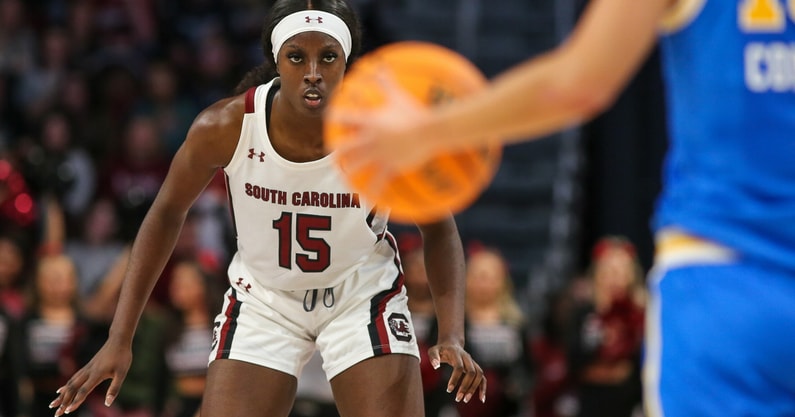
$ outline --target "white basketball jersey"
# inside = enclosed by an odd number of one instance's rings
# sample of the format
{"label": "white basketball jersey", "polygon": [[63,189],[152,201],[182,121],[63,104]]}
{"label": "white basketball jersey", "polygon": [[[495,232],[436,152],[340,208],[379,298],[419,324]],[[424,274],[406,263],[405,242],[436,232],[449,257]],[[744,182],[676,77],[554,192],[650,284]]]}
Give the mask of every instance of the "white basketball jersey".
{"label": "white basketball jersey", "polygon": [[271,82],[249,90],[246,96],[246,112],[238,145],[228,166],[224,168],[237,239],[237,251],[229,267],[229,280],[236,284],[240,278],[268,287],[285,290],[299,290],[334,287],[348,277],[361,271],[387,268],[397,273],[395,249],[386,238],[388,213],[376,211],[373,206],[352,191],[334,165],[330,155],[318,160],[302,163],[286,160],[276,153],[270,141],[267,127],[268,93],[275,84]]}

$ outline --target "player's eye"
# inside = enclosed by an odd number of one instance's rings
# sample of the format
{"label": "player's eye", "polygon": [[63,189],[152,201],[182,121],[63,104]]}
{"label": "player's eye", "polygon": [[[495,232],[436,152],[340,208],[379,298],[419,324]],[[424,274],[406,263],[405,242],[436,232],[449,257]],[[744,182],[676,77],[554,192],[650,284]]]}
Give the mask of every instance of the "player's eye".
{"label": "player's eye", "polygon": [[335,53],[328,53],[330,54],[326,54],[323,58],[323,61],[327,63],[331,63],[335,61],[338,57],[339,56]]}
{"label": "player's eye", "polygon": [[294,53],[290,53],[287,57],[290,62],[295,63],[299,63],[302,61],[302,57],[298,54]]}

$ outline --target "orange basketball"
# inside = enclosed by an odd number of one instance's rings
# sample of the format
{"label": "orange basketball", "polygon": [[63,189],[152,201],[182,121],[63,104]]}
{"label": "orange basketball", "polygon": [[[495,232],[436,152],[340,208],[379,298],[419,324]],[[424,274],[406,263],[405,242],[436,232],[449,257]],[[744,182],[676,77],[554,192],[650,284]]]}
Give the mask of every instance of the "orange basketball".
{"label": "orange basketball", "polygon": [[[329,106],[335,109],[376,108],[384,102],[384,95],[376,75],[385,68],[391,72],[397,85],[429,107],[470,94],[484,87],[487,79],[469,60],[452,50],[430,43],[411,41],[390,44],[377,49],[359,59],[352,67],[331,99]],[[462,211],[472,203],[492,180],[501,159],[501,145],[460,151],[436,156],[423,165],[393,177],[376,196],[366,194],[373,170],[363,169],[355,174],[345,173],[352,188],[377,205],[391,208],[391,219],[403,223],[428,223]],[[333,150],[345,139],[348,127],[328,121],[325,126],[325,140]]]}

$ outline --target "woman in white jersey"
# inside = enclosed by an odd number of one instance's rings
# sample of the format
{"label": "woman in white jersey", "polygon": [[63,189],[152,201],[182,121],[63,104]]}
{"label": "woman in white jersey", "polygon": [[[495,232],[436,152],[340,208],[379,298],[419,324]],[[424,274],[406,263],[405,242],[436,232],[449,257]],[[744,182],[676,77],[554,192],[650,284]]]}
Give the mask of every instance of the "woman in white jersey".
{"label": "woman in white jersey", "polygon": [[[172,249],[188,209],[219,167],[225,170],[239,248],[228,269],[230,287],[215,323],[207,384],[201,410],[201,416],[287,416],[295,397],[297,377],[315,349],[320,350],[341,416],[422,416],[423,410],[418,348],[409,315],[395,240],[386,229],[388,212],[372,206],[346,186],[322,144],[322,115],[329,97],[359,50],[358,19],[344,0],[280,0],[273,6],[262,37],[268,63],[278,76],[272,78],[267,65],[250,73],[237,89],[242,93],[212,105],[198,116],[172,163],[171,169],[137,236],[108,340],[94,358],[62,387],[52,405],[57,416],[74,411],[102,380],[112,379],[105,401],[110,404],[117,395],[131,361],[131,343],[142,309]],[[435,368],[445,362],[454,368],[448,387],[458,401],[485,400],[486,382],[481,369],[463,349],[464,267],[462,248],[454,221],[450,219],[422,226],[429,275],[439,320],[439,341],[428,353]]]}

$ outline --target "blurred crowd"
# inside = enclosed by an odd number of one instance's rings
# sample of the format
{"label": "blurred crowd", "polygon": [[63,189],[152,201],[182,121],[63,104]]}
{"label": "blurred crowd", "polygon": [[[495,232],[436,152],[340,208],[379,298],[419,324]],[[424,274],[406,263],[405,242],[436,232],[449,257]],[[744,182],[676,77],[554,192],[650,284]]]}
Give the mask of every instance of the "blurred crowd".
{"label": "blurred crowd", "polygon": [[[229,94],[245,69],[260,63],[259,33],[268,5],[258,1],[50,0],[0,0],[0,307],[0,352],[2,356],[0,414],[4,417],[53,415],[48,406],[58,387],[96,351],[105,338],[118,295],[129,245],[195,115],[205,106]],[[224,282],[222,271],[233,245],[223,179],[220,175],[197,201],[135,336],[135,359],[117,404],[107,409],[98,397],[91,397],[80,413],[90,416],[192,416],[198,406],[203,388],[213,318],[220,307]]]}
{"label": "blurred crowd", "polygon": [[[53,415],[48,406],[57,388],[97,350],[105,338],[116,303],[130,243],[194,117],[202,108],[229,94],[246,70],[261,63],[260,30],[269,2],[251,0],[0,0],[0,417]],[[640,401],[639,374],[644,297],[641,271],[631,242],[611,236],[595,246],[590,267],[549,299],[545,317],[527,317],[516,301],[507,263],[498,250],[470,242],[467,260],[467,346],[489,377],[487,403],[456,404],[445,390],[447,375],[432,369],[426,357],[421,363],[428,416],[530,416],[545,417],[637,415]],[[133,364],[113,408],[102,406],[103,389],[96,390],[78,413],[86,417],[121,416],[152,417],[193,416],[201,400],[212,324],[226,285],[225,268],[235,242],[227,208],[223,177],[220,173],[193,207],[172,257],[156,287],[135,337]],[[435,339],[434,311],[425,276],[421,239],[408,233],[398,237],[416,333],[423,355]],[[310,363],[305,372],[293,416],[336,415],[322,375]]]}
{"label": "blurred crowd", "polygon": [[[542,317],[530,317],[519,308],[505,259],[498,250],[471,241],[467,253],[466,314],[468,350],[483,368],[488,379],[487,403],[454,403],[445,395],[446,379],[431,369],[427,361],[422,361],[424,386],[426,395],[426,416],[490,417],[507,416],[560,417],[642,417],[640,375],[645,297],[643,277],[633,245],[623,237],[608,236],[600,240],[594,248],[589,268],[550,295]],[[434,340],[434,316],[422,259],[422,247],[403,242],[402,258],[416,334],[422,345],[431,346]]]}

